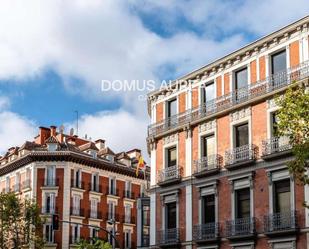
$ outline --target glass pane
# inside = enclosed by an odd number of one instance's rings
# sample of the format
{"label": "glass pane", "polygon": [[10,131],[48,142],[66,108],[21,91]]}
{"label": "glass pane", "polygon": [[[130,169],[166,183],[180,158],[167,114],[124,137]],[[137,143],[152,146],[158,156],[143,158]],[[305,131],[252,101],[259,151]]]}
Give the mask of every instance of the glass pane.
{"label": "glass pane", "polygon": [[202,142],[203,142],[202,147],[203,151],[202,149],[202,156],[205,157],[212,155],[216,154],[215,153],[215,139],[214,135],[210,135],[212,136],[208,136],[201,138],[203,139]]}
{"label": "glass pane", "polygon": [[249,142],[248,125],[249,124],[243,124],[245,125],[240,125],[235,127],[236,134],[236,147],[240,147],[248,144]]}
{"label": "glass pane", "polygon": [[236,82],[235,88],[238,89],[245,87],[248,85],[248,79],[247,72],[247,68],[240,70],[235,73],[235,84]]}
{"label": "glass pane", "polygon": [[214,99],[215,97],[215,89],[213,81],[212,83],[210,83],[203,87],[203,103],[205,103]]}
{"label": "glass pane", "polygon": [[275,212],[279,213],[282,212],[288,212],[291,210],[290,195],[290,180],[288,179],[286,180],[275,182]]}
{"label": "glass pane", "polygon": [[177,214],[176,207],[176,203],[170,203],[166,205],[167,211],[166,213],[167,217],[166,216],[167,224],[167,229],[177,228],[176,227],[176,218]]}
{"label": "glass pane", "polygon": [[175,166],[177,161],[176,147],[175,147],[168,149],[168,167]]}
{"label": "glass pane", "polygon": [[286,60],[286,51],[283,51],[273,55],[272,58],[272,74],[276,74],[286,70],[287,69]]}
{"label": "glass pane", "polygon": [[243,218],[250,217],[250,189],[248,188],[240,190],[239,189],[236,193],[237,201],[237,218]]}
{"label": "glass pane", "polygon": [[177,103],[176,99],[169,101],[168,104],[168,117],[170,117],[177,114]]}
{"label": "glass pane", "polygon": [[208,195],[203,198],[204,211],[203,222],[204,224],[208,223],[215,222],[215,199],[214,195]]}

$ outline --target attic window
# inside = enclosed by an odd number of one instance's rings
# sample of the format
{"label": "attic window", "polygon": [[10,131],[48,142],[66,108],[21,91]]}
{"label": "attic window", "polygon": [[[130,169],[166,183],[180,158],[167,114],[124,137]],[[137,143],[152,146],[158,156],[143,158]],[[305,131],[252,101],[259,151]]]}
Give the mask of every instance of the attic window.
{"label": "attic window", "polygon": [[57,149],[57,144],[55,143],[51,143],[47,144],[47,147],[48,151],[56,151]]}
{"label": "attic window", "polygon": [[97,152],[94,150],[89,150],[88,152],[93,158],[97,158]]}
{"label": "attic window", "polygon": [[110,155],[107,155],[106,157],[110,162],[114,163],[114,156]]}

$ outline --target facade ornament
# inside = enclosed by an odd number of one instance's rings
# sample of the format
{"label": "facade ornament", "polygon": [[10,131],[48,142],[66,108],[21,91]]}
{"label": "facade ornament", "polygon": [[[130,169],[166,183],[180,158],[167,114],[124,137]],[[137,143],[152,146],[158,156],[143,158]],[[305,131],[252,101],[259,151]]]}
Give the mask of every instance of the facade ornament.
{"label": "facade ornament", "polygon": [[176,134],[173,134],[169,136],[164,137],[163,140],[163,144],[165,145],[179,141],[178,140],[178,133],[174,133]]}
{"label": "facade ornament", "polygon": [[270,99],[268,99],[267,102],[267,109],[273,108],[277,107],[277,106],[276,102],[274,98]]}
{"label": "facade ornament", "polygon": [[246,117],[251,116],[251,107],[247,107],[249,108],[245,108],[230,114],[231,122],[237,121],[241,119]]}
{"label": "facade ornament", "polygon": [[235,192],[234,191],[234,184],[233,180],[229,180],[229,182],[231,193]]}
{"label": "facade ornament", "polygon": [[272,176],[271,172],[267,172],[268,182],[269,185],[272,185]]}
{"label": "facade ornament", "polygon": [[216,120],[212,120],[212,121],[207,122],[199,125],[198,128],[199,133],[209,131],[215,129],[216,129],[217,124]]}

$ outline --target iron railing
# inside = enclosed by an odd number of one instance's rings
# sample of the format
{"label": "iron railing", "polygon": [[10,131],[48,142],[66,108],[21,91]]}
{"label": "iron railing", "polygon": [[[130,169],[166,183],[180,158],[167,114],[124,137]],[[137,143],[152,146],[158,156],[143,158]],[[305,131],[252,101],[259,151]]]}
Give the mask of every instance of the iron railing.
{"label": "iron railing", "polygon": [[203,157],[198,160],[197,160],[194,162],[195,166],[195,173],[200,173],[204,171],[207,171],[215,169],[220,168],[221,165],[223,160],[221,155],[216,154],[205,157]]}
{"label": "iron railing", "polygon": [[234,106],[256,98],[265,94],[273,92],[290,84],[296,81],[304,79],[309,76],[309,61],[306,61],[295,67],[291,67],[284,71],[270,76],[251,84],[243,88],[237,89],[225,95],[213,99],[195,108],[193,108],[148,126],[148,136],[154,136],[175,128],[179,126],[188,124],[189,123],[230,108]]}
{"label": "iron railing", "polygon": [[45,177],[44,186],[47,187],[52,187],[59,186],[59,179],[54,177],[50,178],[52,177],[47,177],[46,179]]}
{"label": "iron railing", "polygon": [[280,152],[287,151],[291,149],[292,149],[292,145],[291,145],[288,137],[284,136],[280,137],[273,137],[267,140],[265,140],[262,142],[262,146],[263,152],[262,150],[262,155],[265,156]]}
{"label": "iron railing", "polygon": [[211,222],[213,223],[209,223],[196,225],[193,227],[193,239],[197,241],[200,241],[213,240],[219,237],[219,223],[215,222]]}
{"label": "iron railing", "polygon": [[164,244],[164,245],[171,244],[178,244],[180,241],[180,229],[178,228],[171,228],[173,229],[169,229],[158,231],[157,238],[157,244],[161,245]]}
{"label": "iron railing", "polygon": [[297,228],[297,221],[296,217],[297,213],[293,210],[294,211],[277,213],[266,215],[264,218],[264,229],[265,233],[270,232],[277,232],[287,230],[292,230]]}
{"label": "iron railing", "polygon": [[229,237],[247,236],[254,235],[255,233],[255,229],[256,221],[254,217],[248,217],[244,218],[239,218],[234,220],[226,221],[226,236]]}
{"label": "iron railing", "polygon": [[158,176],[158,182],[162,183],[167,181],[180,179],[181,176],[180,167],[177,165],[169,167],[168,167],[159,171]]}
{"label": "iron railing", "polygon": [[239,163],[248,161],[255,160],[257,155],[257,146],[256,146],[252,144],[248,144],[243,146],[234,148],[225,152],[225,161],[226,165],[231,165]]}
{"label": "iron railing", "polygon": [[91,210],[90,208],[89,213],[89,218],[96,219],[102,219],[102,213],[99,211]]}

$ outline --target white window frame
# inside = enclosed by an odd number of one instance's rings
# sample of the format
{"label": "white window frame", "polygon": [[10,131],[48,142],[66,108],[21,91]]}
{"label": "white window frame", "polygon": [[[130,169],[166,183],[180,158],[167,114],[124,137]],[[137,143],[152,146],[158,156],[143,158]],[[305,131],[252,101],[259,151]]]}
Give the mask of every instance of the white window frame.
{"label": "white window frame", "polygon": [[47,244],[53,244],[54,242],[54,230],[52,229],[52,225],[50,224],[44,224],[43,234],[43,238],[46,239],[46,234],[47,236],[46,231],[48,226],[49,227],[49,231],[48,238],[46,241]]}
{"label": "white window frame", "polygon": [[[125,239],[124,237],[125,243],[125,249],[131,249],[132,245],[132,237],[131,230],[127,229],[124,231],[124,235]],[[129,241],[127,241],[127,236],[128,234]]]}
{"label": "white window frame", "polygon": [[[56,171],[56,166],[54,165],[49,165],[51,166],[47,166],[45,172],[45,186],[53,186],[55,185]],[[49,176],[48,172],[52,172],[52,176]],[[52,177],[51,178],[51,179],[48,178]]]}

